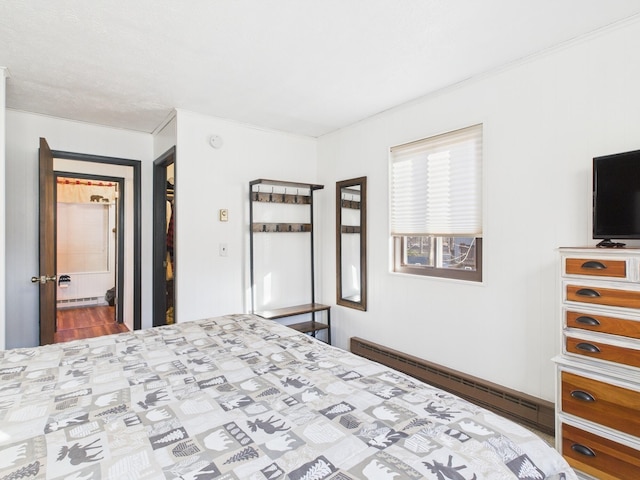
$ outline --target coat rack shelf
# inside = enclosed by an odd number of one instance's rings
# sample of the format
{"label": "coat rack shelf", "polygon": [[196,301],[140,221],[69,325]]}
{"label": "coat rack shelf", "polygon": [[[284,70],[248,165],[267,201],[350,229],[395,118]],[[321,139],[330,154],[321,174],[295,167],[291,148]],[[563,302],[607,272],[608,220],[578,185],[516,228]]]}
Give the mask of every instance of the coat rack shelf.
{"label": "coat rack shelf", "polygon": [[361,202],[354,200],[350,200],[342,199],[341,204],[342,208],[355,209],[359,210],[361,207]]}
{"label": "coat rack shelf", "polygon": [[252,201],[271,203],[301,204],[308,204],[311,200],[309,196],[296,193],[297,194],[281,193],[273,193],[261,192],[252,192]]}
{"label": "coat rack shelf", "polygon": [[341,233],[346,234],[360,234],[361,232],[361,228],[360,226],[356,226],[342,225],[341,228]]}
{"label": "coat rack shelf", "polygon": [[255,233],[289,233],[312,232],[312,225],[308,223],[252,223],[252,231]]}
{"label": "coat rack shelf", "polygon": [[[295,330],[315,336],[318,332],[326,331],[327,343],[331,343],[330,312],[330,306],[315,302],[315,273],[314,250],[313,193],[317,190],[324,189],[324,185],[260,179],[249,182],[250,199],[250,271],[251,293],[251,312],[266,319],[275,320],[304,315],[311,319],[287,325]],[[272,309],[265,305],[259,305],[256,286],[255,257],[258,249],[254,248],[256,235],[262,235],[268,233],[274,234],[287,233],[296,233],[309,235],[310,240],[309,263],[310,281],[309,303]],[[285,204],[306,209],[309,222],[265,222],[256,220],[255,205],[260,204]],[[282,266],[286,265],[289,259],[283,257]],[[322,317],[325,321],[319,321]],[[263,274],[269,272],[259,272]]]}

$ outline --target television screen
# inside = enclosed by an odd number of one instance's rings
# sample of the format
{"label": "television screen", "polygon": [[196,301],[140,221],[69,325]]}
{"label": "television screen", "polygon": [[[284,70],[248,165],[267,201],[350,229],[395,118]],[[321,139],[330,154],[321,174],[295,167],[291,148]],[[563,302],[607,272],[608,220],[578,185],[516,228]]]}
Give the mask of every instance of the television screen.
{"label": "television screen", "polygon": [[[640,239],[640,150],[593,158],[593,239],[614,239],[618,238],[635,239]],[[609,246],[621,246],[615,243]]]}

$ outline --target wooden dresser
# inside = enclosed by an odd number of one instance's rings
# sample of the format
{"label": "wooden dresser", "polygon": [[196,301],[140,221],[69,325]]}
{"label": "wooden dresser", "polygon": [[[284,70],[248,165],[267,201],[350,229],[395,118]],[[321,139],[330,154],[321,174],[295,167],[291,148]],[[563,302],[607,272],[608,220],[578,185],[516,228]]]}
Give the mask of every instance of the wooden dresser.
{"label": "wooden dresser", "polygon": [[640,249],[561,248],[560,253],[561,258],[562,318],[562,354],[554,359],[557,365],[556,424],[556,446],[568,461],[584,478],[609,479],[640,479]]}

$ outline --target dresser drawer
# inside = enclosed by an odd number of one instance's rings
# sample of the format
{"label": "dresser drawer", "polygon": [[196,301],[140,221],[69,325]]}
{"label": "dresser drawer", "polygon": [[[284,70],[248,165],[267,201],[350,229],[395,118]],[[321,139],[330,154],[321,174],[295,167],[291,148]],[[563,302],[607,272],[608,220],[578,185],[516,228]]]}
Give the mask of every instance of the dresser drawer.
{"label": "dresser drawer", "polygon": [[631,290],[617,289],[589,286],[568,284],[566,287],[566,300],[588,304],[592,304],[632,308],[640,308],[640,292]]}
{"label": "dresser drawer", "polygon": [[632,366],[640,368],[640,351],[615,345],[611,345],[603,342],[596,342],[589,340],[578,339],[567,335],[565,342],[566,351],[572,353],[596,359],[609,361]]}
{"label": "dresser drawer", "polygon": [[616,335],[633,338],[640,339],[640,321],[636,321],[628,319],[612,317],[596,314],[573,311],[566,311],[566,323],[567,327],[587,330]]}
{"label": "dresser drawer", "polygon": [[561,374],[562,411],[609,427],[629,434],[637,436],[640,431],[640,392],[631,390],[564,371]]}
{"label": "dresser drawer", "polygon": [[562,453],[572,467],[602,480],[614,479],[627,480],[640,478],[640,451],[567,424],[561,424]]}
{"label": "dresser drawer", "polygon": [[598,277],[627,278],[627,262],[624,260],[577,258],[567,258],[565,262],[565,274],[570,275],[586,275]]}

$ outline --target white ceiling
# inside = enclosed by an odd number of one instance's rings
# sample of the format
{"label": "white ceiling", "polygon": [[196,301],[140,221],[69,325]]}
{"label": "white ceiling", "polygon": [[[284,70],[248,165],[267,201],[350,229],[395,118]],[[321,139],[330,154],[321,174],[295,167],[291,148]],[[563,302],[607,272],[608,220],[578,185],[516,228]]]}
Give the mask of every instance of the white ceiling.
{"label": "white ceiling", "polygon": [[183,0],[0,0],[0,66],[8,67],[7,108],[152,133],[175,107],[302,135],[319,136],[377,113],[640,13],[639,0]]}

